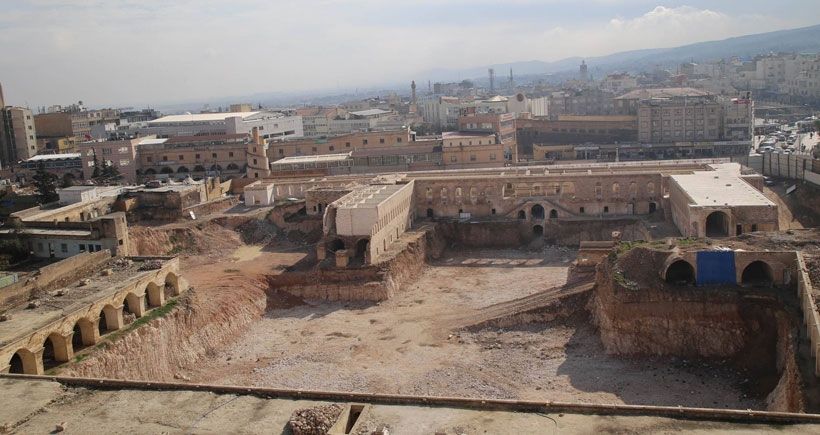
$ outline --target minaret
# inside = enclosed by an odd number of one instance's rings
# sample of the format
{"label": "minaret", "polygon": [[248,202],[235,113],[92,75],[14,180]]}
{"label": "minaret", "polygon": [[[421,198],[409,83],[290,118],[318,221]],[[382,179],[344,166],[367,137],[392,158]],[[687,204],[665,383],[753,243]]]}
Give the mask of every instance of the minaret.
{"label": "minaret", "polygon": [[5,107],[3,91],[2,87],[2,83],[0,83],[0,108],[1,110],[4,106]]}
{"label": "minaret", "polygon": [[411,98],[410,105],[408,111],[409,113],[414,114],[417,112],[417,104],[416,85],[414,79],[411,83]]}
{"label": "minaret", "polygon": [[579,69],[580,81],[585,82],[589,81],[588,80],[588,68],[583,59]]}

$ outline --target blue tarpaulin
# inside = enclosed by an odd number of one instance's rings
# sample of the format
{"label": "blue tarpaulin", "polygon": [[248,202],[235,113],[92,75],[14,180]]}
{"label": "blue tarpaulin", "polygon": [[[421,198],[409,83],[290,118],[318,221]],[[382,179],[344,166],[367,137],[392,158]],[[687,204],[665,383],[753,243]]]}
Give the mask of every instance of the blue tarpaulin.
{"label": "blue tarpaulin", "polygon": [[697,253],[697,274],[696,281],[697,285],[713,285],[736,284],[736,275],[734,251],[701,251]]}

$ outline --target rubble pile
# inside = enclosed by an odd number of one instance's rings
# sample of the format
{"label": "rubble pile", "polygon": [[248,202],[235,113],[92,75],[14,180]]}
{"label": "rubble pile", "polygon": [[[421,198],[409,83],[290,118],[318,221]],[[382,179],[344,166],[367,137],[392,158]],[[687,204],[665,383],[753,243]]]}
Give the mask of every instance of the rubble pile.
{"label": "rubble pile", "polygon": [[294,435],[322,435],[327,434],[333,424],[335,423],[342,411],[342,406],[337,404],[330,404],[309,408],[297,409],[292,415],[289,421],[289,425]]}
{"label": "rubble pile", "polygon": [[138,270],[140,271],[157,270],[162,268],[162,262],[159,260],[148,260],[139,266]]}

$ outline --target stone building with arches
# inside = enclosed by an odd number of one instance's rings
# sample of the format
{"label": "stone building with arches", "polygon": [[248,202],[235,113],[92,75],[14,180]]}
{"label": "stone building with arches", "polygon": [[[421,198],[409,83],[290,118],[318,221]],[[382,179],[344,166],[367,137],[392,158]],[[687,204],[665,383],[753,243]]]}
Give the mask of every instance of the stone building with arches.
{"label": "stone building with arches", "polygon": [[64,287],[43,297],[45,301],[38,305],[21,305],[5,310],[6,320],[0,323],[0,372],[8,373],[41,374],[46,370],[73,359],[76,352],[97,344],[104,335],[124,328],[131,322],[146,315],[150,310],[163,306],[169,299],[179,295],[188,288],[187,280],[180,276],[178,257],[126,257],[121,261],[111,263],[87,276],[79,277]]}

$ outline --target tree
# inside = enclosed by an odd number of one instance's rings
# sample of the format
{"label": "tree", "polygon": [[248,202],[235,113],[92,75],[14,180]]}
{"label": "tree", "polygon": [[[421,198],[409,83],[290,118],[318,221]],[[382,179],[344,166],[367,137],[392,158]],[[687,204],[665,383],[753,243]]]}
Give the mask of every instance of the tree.
{"label": "tree", "polygon": [[46,171],[43,163],[40,163],[33,177],[34,183],[40,197],[41,203],[50,203],[58,200],[59,196],[56,191],[56,184],[58,177],[51,173]]}
{"label": "tree", "polygon": [[118,167],[112,164],[106,164],[101,171],[101,175],[102,181],[107,183],[118,182],[123,179],[123,175],[119,171]]}
{"label": "tree", "polygon": [[99,165],[99,161],[97,157],[95,149],[92,148],[93,156],[93,170],[91,178],[96,180],[96,179],[100,177],[100,173],[101,171]]}

